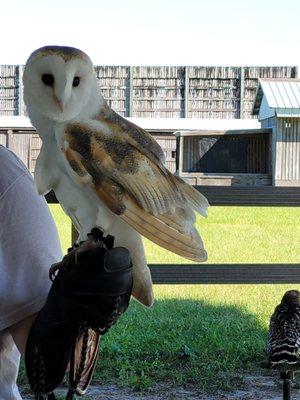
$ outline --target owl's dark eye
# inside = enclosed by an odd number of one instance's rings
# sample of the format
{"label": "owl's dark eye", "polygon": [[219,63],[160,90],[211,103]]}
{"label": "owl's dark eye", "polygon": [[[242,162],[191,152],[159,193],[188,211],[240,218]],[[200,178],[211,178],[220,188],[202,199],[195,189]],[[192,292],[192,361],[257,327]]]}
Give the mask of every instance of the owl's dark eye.
{"label": "owl's dark eye", "polygon": [[75,87],[79,86],[80,82],[80,77],[76,76],[75,76],[73,80],[72,86]]}
{"label": "owl's dark eye", "polygon": [[54,76],[51,74],[43,74],[41,78],[42,82],[47,86],[53,86],[54,82]]}

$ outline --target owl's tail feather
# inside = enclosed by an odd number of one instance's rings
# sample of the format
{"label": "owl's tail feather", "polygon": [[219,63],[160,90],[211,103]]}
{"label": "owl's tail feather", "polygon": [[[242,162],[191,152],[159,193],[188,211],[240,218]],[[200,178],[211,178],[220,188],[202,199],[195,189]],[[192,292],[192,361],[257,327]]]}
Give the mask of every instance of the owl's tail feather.
{"label": "owl's tail feather", "polygon": [[102,182],[102,186],[96,190],[98,196],[102,199],[112,212],[116,214],[138,232],[158,245],[183,257],[193,261],[203,262],[207,260],[207,254],[204,248],[202,240],[198,233],[194,227],[195,218],[193,210],[187,207],[179,206],[171,213],[167,213],[155,215],[141,208],[129,194],[123,193],[122,203],[124,207],[124,211],[120,212],[118,208],[119,202],[118,198],[114,196],[109,190],[105,190],[106,186]]}
{"label": "owl's tail feather", "polygon": [[172,215],[172,221],[170,215],[160,215],[154,216],[145,211],[133,202],[129,196],[125,201],[126,210],[120,217],[141,234],[150,240],[162,247],[190,260],[202,262],[207,260],[207,254],[204,248],[201,238],[195,228],[190,226],[188,230],[185,222],[181,215],[177,218],[176,214]]}
{"label": "owl's tail feather", "polygon": [[207,217],[207,211],[209,204],[205,196],[203,195],[197,190],[192,186],[187,183],[179,177],[174,175],[169,172],[169,177],[177,187],[179,191],[185,202],[187,202],[195,211],[199,213],[205,217]]}

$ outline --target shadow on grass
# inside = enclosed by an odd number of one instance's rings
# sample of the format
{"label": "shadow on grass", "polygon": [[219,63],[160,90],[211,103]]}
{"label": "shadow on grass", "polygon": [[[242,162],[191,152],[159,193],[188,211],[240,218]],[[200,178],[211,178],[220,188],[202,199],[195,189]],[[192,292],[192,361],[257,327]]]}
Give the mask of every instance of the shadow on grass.
{"label": "shadow on grass", "polygon": [[103,339],[99,361],[94,376],[94,380],[104,383],[110,381],[116,382],[120,385],[132,387],[136,389],[146,389],[156,383],[162,383],[166,382],[177,385],[196,385],[200,391],[211,392],[219,390],[231,390],[237,387],[241,387],[243,383],[242,371],[253,372],[257,371],[265,360],[264,350],[267,332],[260,324],[256,318],[247,311],[233,306],[215,306],[202,301],[173,299],[156,301],[155,306],[150,310],[144,308],[132,301],[128,311]]}
{"label": "shadow on grass", "polygon": [[[265,360],[264,350],[267,332],[260,324],[256,318],[247,311],[233,306],[218,306],[195,300],[174,299],[170,300],[157,300],[154,307],[149,310],[132,301],[128,310],[102,340],[99,360],[94,376],[94,381],[101,383],[116,382],[121,386],[128,386],[142,391],[158,383],[165,383],[177,385],[195,385],[199,390],[207,393],[219,390],[232,390],[243,385],[243,372],[256,372]],[[26,381],[23,363],[20,370],[19,382],[23,385]]]}

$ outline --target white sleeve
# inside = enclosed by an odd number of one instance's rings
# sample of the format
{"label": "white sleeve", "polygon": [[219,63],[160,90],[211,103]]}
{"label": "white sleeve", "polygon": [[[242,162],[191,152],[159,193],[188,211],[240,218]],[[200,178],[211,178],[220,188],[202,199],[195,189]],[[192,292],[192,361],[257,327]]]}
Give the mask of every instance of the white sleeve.
{"label": "white sleeve", "polygon": [[47,204],[43,196],[38,195],[32,179],[28,173],[18,177],[0,198],[0,330],[1,330],[40,310],[46,299],[51,283],[48,276],[48,271],[52,263],[62,260],[62,254],[58,234]]}

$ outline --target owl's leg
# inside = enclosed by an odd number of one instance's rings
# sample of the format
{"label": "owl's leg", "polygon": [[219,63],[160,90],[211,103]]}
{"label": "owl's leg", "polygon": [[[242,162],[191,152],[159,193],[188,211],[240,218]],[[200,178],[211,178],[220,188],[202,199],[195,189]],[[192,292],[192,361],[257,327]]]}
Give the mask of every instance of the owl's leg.
{"label": "owl's leg", "polygon": [[105,237],[110,231],[110,229],[116,217],[105,205],[101,206],[97,205],[97,207],[80,208],[80,207],[75,209],[66,211],[71,218],[79,234],[76,244],[86,240],[88,235],[93,228],[97,228],[102,231]]}
{"label": "owl's leg", "polygon": [[108,233],[115,237],[115,246],[122,246],[126,248],[130,251],[133,267],[133,289],[132,294],[138,301],[147,306],[151,306],[153,303],[153,295],[151,274],[147,264],[146,258],[141,235],[118,217],[115,217],[114,221]]}
{"label": "owl's leg", "polygon": [[91,230],[93,228],[93,224],[89,220],[88,218],[81,218],[81,222],[82,221],[86,222],[84,224],[80,223],[80,220],[75,212],[73,212],[71,218],[75,228],[77,230],[78,234],[78,236],[74,244],[78,244],[81,242],[86,240],[87,239],[87,235]]}
{"label": "owl's leg", "polygon": [[96,223],[93,227],[97,228],[101,230],[105,236],[110,233],[112,225],[113,225],[116,218],[114,214],[105,206],[103,207],[99,207],[97,215]]}

